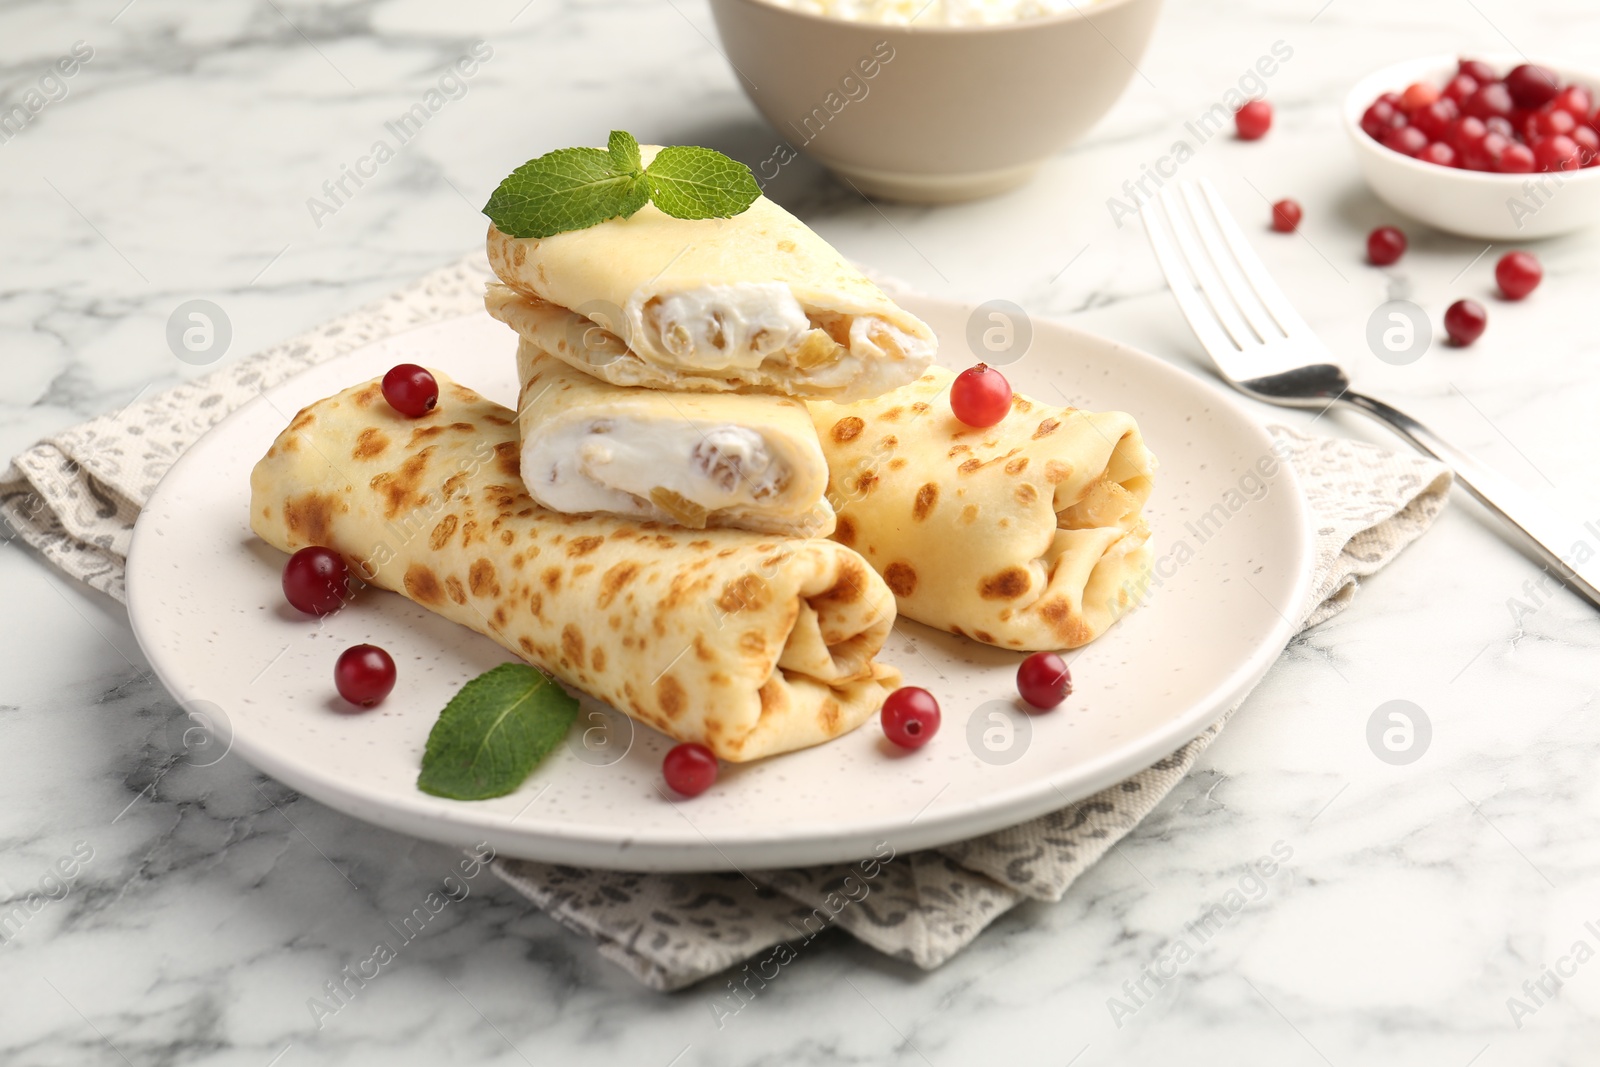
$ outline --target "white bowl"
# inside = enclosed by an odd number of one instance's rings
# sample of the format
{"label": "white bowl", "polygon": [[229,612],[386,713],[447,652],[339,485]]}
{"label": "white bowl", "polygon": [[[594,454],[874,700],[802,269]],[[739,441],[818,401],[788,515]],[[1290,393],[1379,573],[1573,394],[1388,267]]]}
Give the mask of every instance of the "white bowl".
{"label": "white bowl", "polygon": [[[1526,241],[1567,233],[1600,223],[1600,167],[1560,173],[1500,174],[1464,170],[1423,162],[1386,148],[1361,130],[1360,121],[1366,109],[1384,92],[1399,92],[1415,81],[1429,81],[1442,87],[1459,60],[1454,56],[1436,56],[1399,63],[1370,74],[1353,87],[1344,103],[1344,122],[1364,176],[1376,194],[1392,207],[1446,232],[1491,241]],[[1557,73],[1563,83],[1578,83],[1600,97],[1600,75],[1535,60]],[[1526,60],[1514,54],[1478,56],[1502,72]]]}

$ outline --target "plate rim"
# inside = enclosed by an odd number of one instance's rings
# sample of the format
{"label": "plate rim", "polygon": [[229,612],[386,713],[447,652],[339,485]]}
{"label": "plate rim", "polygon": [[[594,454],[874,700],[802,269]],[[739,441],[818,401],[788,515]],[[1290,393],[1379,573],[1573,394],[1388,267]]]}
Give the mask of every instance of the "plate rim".
{"label": "plate rim", "polygon": [[[890,835],[896,853],[941,846],[1008,827],[1072,805],[1170,755],[1198,737],[1260,682],[1300,627],[1280,612],[1246,658],[1185,711],[1066,776],[1067,789],[1056,775],[1032,778],[986,795],[981,804],[934,812],[889,829],[868,819],[773,837],[746,830],[735,839],[712,840],[685,817],[685,828],[675,835],[653,831],[649,843],[637,842],[624,826],[598,836],[591,825],[570,833],[560,825],[514,828],[506,817],[463,802],[459,810],[438,808],[436,797],[372,797],[335,779],[306,771],[268,746],[258,746],[231,721],[230,749],[256,769],[347,815],[388,829],[447,844],[486,840],[500,855],[529,857],[544,862],[633,871],[705,871],[847,862],[871,853],[872,845]],[[374,339],[300,371],[236,408],[184,450],[151,493],[132,532],[127,560],[127,599],[130,627],[154,673],[181,707],[201,699],[182,685],[181,673],[145,630],[150,620],[138,609],[143,602],[142,547],[154,534],[143,521],[175,475],[197,462],[205,440],[258,405],[268,405],[305,375],[358,357],[370,349],[485,314],[475,309]],[[1150,373],[1172,377],[1199,391],[1270,452],[1273,436],[1233,395],[1211,381],[1131,345],[1053,317],[1035,316],[1033,322],[1115,351]],[[1294,603],[1301,606],[1311,591],[1315,536],[1299,473],[1286,461],[1278,466],[1299,536],[1293,548]],[[970,313],[977,303],[926,294],[896,293],[894,298],[916,314],[918,305]]]}

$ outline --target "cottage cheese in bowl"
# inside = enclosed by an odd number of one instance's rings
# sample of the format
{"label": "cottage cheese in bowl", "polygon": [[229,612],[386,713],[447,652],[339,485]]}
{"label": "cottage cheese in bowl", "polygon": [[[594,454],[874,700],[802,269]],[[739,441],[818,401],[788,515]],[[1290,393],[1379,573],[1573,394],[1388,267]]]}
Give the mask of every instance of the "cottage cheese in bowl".
{"label": "cottage cheese in bowl", "polygon": [[1097,0],[931,0],[766,0],[776,6],[808,14],[851,21],[893,25],[940,26],[969,26],[1014,22],[1062,14],[1093,5]]}

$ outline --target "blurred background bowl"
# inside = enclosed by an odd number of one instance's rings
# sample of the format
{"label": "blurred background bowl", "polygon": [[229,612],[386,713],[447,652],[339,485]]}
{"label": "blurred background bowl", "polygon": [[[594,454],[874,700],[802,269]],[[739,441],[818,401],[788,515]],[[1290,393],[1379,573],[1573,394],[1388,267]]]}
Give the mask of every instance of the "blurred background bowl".
{"label": "blurred background bowl", "polygon": [[[1343,118],[1363,175],[1377,196],[1395,209],[1446,232],[1488,241],[1524,241],[1556,236],[1600,223],[1600,166],[1559,173],[1503,174],[1458,169],[1420,161],[1385,147],[1362,131],[1360,123],[1365,110],[1384,92],[1402,92],[1413,82],[1425,81],[1443,88],[1457,68],[1457,56],[1433,56],[1392,65],[1370,74],[1353,86],[1344,103]],[[1534,59],[1557,74],[1563,84],[1576,83],[1600,95],[1600,75]],[[1519,55],[1476,55],[1503,74],[1527,59]]]}
{"label": "blurred background bowl", "polygon": [[1046,159],[1082,135],[1112,107],[1133,75],[1155,25],[1162,0],[1105,0],[1066,14],[994,25],[906,27],[820,17],[780,8],[760,0],[710,0],[727,57],[751,101],[793,147],[805,152],[869,195],[918,202],[960,201],[998,193],[1026,182]]}

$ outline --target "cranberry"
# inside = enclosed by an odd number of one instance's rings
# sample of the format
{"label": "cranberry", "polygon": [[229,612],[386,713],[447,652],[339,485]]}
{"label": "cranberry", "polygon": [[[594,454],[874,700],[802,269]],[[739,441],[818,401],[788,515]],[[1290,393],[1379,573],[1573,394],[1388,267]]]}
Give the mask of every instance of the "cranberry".
{"label": "cranberry", "polygon": [[1027,704],[1040,709],[1054,708],[1062,703],[1072,691],[1070,670],[1064,660],[1054,652],[1039,652],[1026,657],[1018,667],[1017,682],[1020,695]]}
{"label": "cranberry", "polygon": [[1515,128],[1509,118],[1497,115],[1484,120],[1488,131],[1512,140],[1515,136]]}
{"label": "cranberry", "polygon": [[1446,98],[1454,101],[1459,104],[1479,88],[1479,81],[1468,74],[1458,73],[1447,85],[1442,95]]}
{"label": "cranberry", "polygon": [[1499,159],[1513,143],[1511,139],[1491,130],[1484,137],[1475,147],[1467,150],[1464,154],[1464,165],[1470,169],[1487,171],[1496,169]]}
{"label": "cranberry", "polygon": [[1444,321],[1446,332],[1454,343],[1459,346],[1469,346],[1480,337],[1484,331],[1487,323],[1487,316],[1484,308],[1478,302],[1468,299],[1455,301],[1446,311]]}
{"label": "cranberry", "polygon": [[341,696],[349,702],[370,708],[385,698],[392,690],[396,682],[396,670],[394,662],[388,653],[375,645],[361,644],[346,649],[337,659],[335,670],[336,687]]}
{"label": "cranberry", "polygon": [[1590,126],[1586,125],[1578,125],[1570,135],[1579,148],[1581,165],[1586,167],[1595,165],[1600,154],[1600,133]]}
{"label": "cranberry", "polygon": [[1532,146],[1536,169],[1546,172],[1576,170],[1581,166],[1580,151],[1578,144],[1571,137],[1558,135],[1540,140]]}
{"label": "cranberry", "polygon": [[1484,121],[1475,117],[1465,116],[1453,121],[1445,139],[1460,152],[1465,152],[1480,145],[1488,130]]}
{"label": "cranberry", "polygon": [[975,428],[985,428],[1000,423],[1010,409],[1013,394],[1010,385],[1001,373],[982,362],[958,374],[951,387],[950,400],[952,412],[962,423]]}
{"label": "cranberry", "polygon": [[1436,141],[1429,144],[1416,158],[1425,162],[1448,167],[1457,167],[1457,153],[1450,145],[1441,141]]}
{"label": "cranberry", "polygon": [[908,686],[897,689],[887,696],[880,714],[880,722],[886,737],[893,743],[903,748],[916,749],[926,744],[939,729],[941,718],[939,706],[932,694],[921,688]]}
{"label": "cranberry", "polygon": [[1484,61],[1462,58],[1458,64],[1458,73],[1471,77],[1480,83],[1485,83],[1498,80],[1498,76],[1493,67]]}
{"label": "cranberry", "polygon": [[1510,300],[1521,300],[1531,293],[1542,281],[1542,266],[1532,254],[1520,251],[1514,251],[1508,253],[1499,260],[1495,269],[1496,280],[1504,296]]}
{"label": "cranberry", "polygon": [[348,569],[342,557],[332,550],[318,546],[310,546],[295,552],[286,563],[282,575],[282,588],[287,601],[300,611],[321,616],[337,611],[343,604],[348,591]]}
{"label": "cranberry", "polygon": [[1593,98],[1591,93],[1582,86],[1568,85],[1560,91],[1548,106],[1568,112],[1581,122],[1586,121],[1593,107]]}
{"label": "cranberry", "polygon": [[1439,89],[1434,85],[1424,82],[1416,82],[1407,87],[1401,97],[1401,107],[1408,112],[1415,112],[1430,105],[1439,99],[1441,94]]}
{"label": "cranberry", "polygon": [[1300,204],[1294,200],[1285,198],[1272,205],[1272,228],[1277,231],[1287,233],[1295,231],[1303,218],[1303,210]]}
{"label": "cranberry", "polygon": [[1377,100],[1364,112],[1361,122],[1362,129],[1372,138],[1379,139],[1389,130],[1397,126],[1406,124],[1405,116],[1385,100]]}
{"label": "cranberry", "polygon": [[1453,101],[1440,98],[1414,114],[1412,123],[1432,140],[1442,140],[1446,135],[1451,125],[1459,116],[1459,109]]}
{"label": "cranberry", "polygon": [[1402,231],[1392,226],[1383,226],[1373,230],[1368,236],[1367,247],[1369,260],[1374,264],[1380,266],[1390,265],[1398,261],[1407,249],[1408,243]]}
{"label": "cranberry", "polygon": [[1570,135],[1578,123],[1574,116],[1565,110],[1542,109],[1531,114],[1525,121],[1523,127],[1524,138],[1530,144],[1542,138],[1560,135]]}
{"label": "cranberry", "polygon": [[1383,145],[1392,150],[1408,156],[1416,156],[1429,142],[1428,136],[1414,126],[1406,126],[1389,131],[1382,140]]}
{"label": "cranberry", "polygon": [[1510,93],[1504,84],[1499,82],[1490,82],[1482,85],[1462,103],[1462,110],[1465,114],[1487,120],[1493,117],[1509,117],[1514,109],[1514,104]]}
{"label": "cranberry", "polygon": [[414,418],[425,415],[435,407],[439,393],[437,381],[429,371],[415,364],[401,364],[390,369],[385,375],[382,382],[382,392],[389,405],[403,415]]}
{"label": "cranberry", "polygon": [[1237,134],[1241,140],[1253,141],[1262,138],[1271,127],[1273,112],[1272,106],[1266,100],[1253,100],[1244,104],[1235,114]]}
{"label": "cranberry", "polygon": [[719,764],[711,750],[702,744],[690,742],[678,744],[668,751],[663,760],[662,768],[663,776],[669,788],[686,797],[698,796],[710,788],[718,776]]}
{"label": "cranberry", "polygon": [[1555,74],[1546,68],[1531,64],[1522,64],[1512,69],[1505,79],[1505,86],[1518,107],[1537,108],[1549,102],[1557,96],[1561,87]]}
{"label": "cranberry", "polygon": [[1507,146],[1493,162],[1495,170],[1501,173],[1532,173],[1536,168],[1534,152],[1526,144],[1517,143]]}

